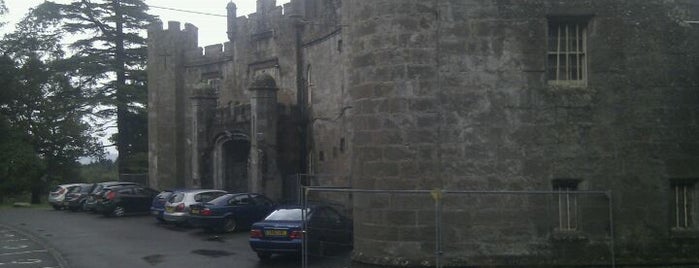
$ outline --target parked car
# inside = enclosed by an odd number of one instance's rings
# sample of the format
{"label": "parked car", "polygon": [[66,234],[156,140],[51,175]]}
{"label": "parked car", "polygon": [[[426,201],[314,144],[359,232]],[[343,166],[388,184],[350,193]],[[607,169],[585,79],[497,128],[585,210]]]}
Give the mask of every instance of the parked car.
{"label": "parked car", "polygon": [[170,197],[176,192],[180,191],[182,190],[162,190],[158,195],[153,198],[150,209],[151,213],[156,219],[157,221],[162,223],[166,221],[163,219],[163,215],[165,208],[165,204]]}
{"label": "parked car", "polygon": [[91,183],[93,184],[81,184],[72,188],[65,196],[63,203],[63,207],[67,208],[73,211],[84,210],[85,203],[89,194],[96,185],[97,184]]}
{"label": "parked car", "polygon": [[59,210],[63,209],[63,202],[67,193],[72,189],[82,184],[78,183],[73,183],[71,184],[62,184],[55,187],[50,191],[48,198],[48,203],[52,205],[55,210]]}
{"label": "parked car", "polygon": [[249,228],[253,223],[261,220],[275,209],[275,202],[263,195],[251,193],[237,193],[224,195],[205,203],[198,203],[190,206],[190,211],[189,222],[192,226],[220,232],[232,232],[238,230]]}
{"label": "parked car", "polygon": [[137,183],[131,182],[109,181],[107,182],[101,182],[96,184],[92,191],[88,196],[85,203],[84,209],[87,211],[97,212],[95,210],[97,203],[99,197],[106,192],[104,188],[112,186],[129,185],[138,185]]}
{"label": "parked car", "polygon": [[105,188],[106,192],[98,199],[97,203],[96,210],[106,216],[115,216],[119,217],[131,213],[149,212],[152,199],[160,192],[140,185],[122,185],[120,186],[113,186]]}
{"label": "parked car", "polygon": [[165,210],[163,214],[163,219],[168,223],[172,223],[180,225],[187,224],[189,216],[190,205],[202,202],[207,202],[227,193],[227,191],[211,189],[190,189],[177,192],[170,196],[168,200],[165,204]]}
{"label": "parked car", "polygon": [[[255,251],[260,259],[267,259],[273,254],[297,254],[302,252],[304,235],[307,240],[308,249],[316,252],[331,248],[340,249],[347,247],[351,248],[353,233],[352,221],[328,205],[311,205],[304,209],[302,206],[284,206],[275,210],[262,221],[253,224],[250,231],[249,243],[253,251]],[[304,224],[306,229],[304,234]]]}

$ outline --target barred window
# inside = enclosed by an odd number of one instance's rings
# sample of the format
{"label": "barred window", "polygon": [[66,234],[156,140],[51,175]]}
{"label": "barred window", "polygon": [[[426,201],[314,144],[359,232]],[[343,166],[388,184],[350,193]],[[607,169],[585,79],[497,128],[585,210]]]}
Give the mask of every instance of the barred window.
{"label": "barred window", "polygon": [[558,219],[558,230],[563,231],[576,231],[578,228],[578,218],[577,195],[572,192],[578,191],[579,180],[571,179],[558,179],[553,181],[553,190],[559,192],[556,197],[557,197]]}
{"label": "barred window", "polygon": [[694,193],[695,181],[675,181],[671,183],[672,189],[672,195],[673,199],[671,202],[673,205],[672,209],[673,215],[673,229],[683,230],[684,229],[689,229],[694,227],[693,211],[694,207]]}
{"label": "barred window", "polygon": [[572,18],[549,18],[548,25],[547,73],[548,84],[575,85],[584,85],[587,78],[587,22],[580,19]]}

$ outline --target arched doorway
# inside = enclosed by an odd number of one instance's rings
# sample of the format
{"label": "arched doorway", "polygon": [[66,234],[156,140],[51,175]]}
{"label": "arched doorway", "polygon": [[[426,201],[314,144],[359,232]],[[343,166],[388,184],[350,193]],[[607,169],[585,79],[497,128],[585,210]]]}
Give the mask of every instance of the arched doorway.
{"label": "arched doorway", "polygon": [[227,132],[217,138],[214,153],[214,182],[213,187],[217,189],[221,189],[233,192],[245,192],[249,191],[248,161],[250,153],[250,144],[249,137],[243,133],[235,132],[233,133]]}

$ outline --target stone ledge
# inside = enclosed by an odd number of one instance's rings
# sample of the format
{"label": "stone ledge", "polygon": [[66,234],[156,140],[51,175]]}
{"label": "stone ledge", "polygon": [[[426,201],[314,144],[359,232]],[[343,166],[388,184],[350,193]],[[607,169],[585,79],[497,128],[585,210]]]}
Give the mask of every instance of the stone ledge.
{"label": "stone ledge", "polygon": [[13,207],[31,207],[31,204],[26,202],[15,202],[14,204],[13,202]]}
{"label": "stone ledge", "polygon": [[586,235],[580,231],[574,230],[563,230],[557,229],[552,232],[552,234],[551,239],[555,241],[566,242],[576,242],[587,241],[588,239]]}
{"label": "stone ledge", "polygon": [[673,239],[699,239],[699,229],[688,229],[674,228],[670,230],[670,237]]}

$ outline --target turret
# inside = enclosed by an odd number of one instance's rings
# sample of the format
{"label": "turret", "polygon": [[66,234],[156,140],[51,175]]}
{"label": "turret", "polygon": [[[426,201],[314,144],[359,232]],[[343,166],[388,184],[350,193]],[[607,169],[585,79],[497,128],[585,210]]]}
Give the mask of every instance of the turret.
{"label": "turret", "polygon": [[261,14],[265,14],[269,12],[271,10],[276,7],[276,0],[257,0],[256,12]]}
{"label": "turret", "polygon": [[227,6],[227,32],[228,38],[230,42],[234,42],[235,39],[237,34],[237,25],[236,21],[237,17],[237,7],[233,2],[229,2]]}

